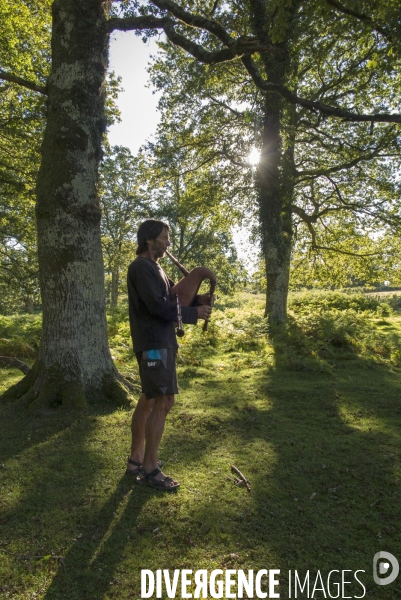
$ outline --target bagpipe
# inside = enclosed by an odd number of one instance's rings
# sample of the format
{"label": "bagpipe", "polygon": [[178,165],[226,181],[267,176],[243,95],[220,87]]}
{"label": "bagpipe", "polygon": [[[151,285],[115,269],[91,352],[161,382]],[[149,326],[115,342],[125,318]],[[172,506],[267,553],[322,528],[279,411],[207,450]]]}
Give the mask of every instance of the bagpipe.
{"label": "bagpipe", "polygon": [[[177,335],[181,338],[184,334],[182,323],[181,306],[191,306],[197,294],[202,283],[206,278],[210,283],[209,298],[210,296],[210,306],[213,306],[214,298],[214,293],[216,285],[216,276],[211,270],[205,267],[196,267],[189,271],[174,257],[166,250],[166,254],[184,275],[180,281],[171,288],[171,292],[177,303]],[[204,321],[203,331],[207,331],[208,323],[208,319]]]}

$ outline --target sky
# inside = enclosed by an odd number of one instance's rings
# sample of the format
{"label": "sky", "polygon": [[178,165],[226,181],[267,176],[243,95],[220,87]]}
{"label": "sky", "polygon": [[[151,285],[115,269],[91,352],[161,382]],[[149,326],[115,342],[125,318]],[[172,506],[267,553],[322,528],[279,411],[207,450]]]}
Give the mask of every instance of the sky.
{"label": "sky", "polygon": [[124,91],[120,93],[117,103],[121,112],[121,123],[110,126],[108,135],[111,145],[122,145],[128,147],[134,155],[141,145],[154,134],[159,120],[159,115],[157,111],[157,105],[159,94],[153,94],[151,89],[146,87],[149,77],[146,69],[151,53],[155,54],[157,50],[156,43],[153,39],[144,44],[141,37],[136,36],[134,32],[114,32],[111,39],[110,47],[109,70],[122,77],[122,86]]}

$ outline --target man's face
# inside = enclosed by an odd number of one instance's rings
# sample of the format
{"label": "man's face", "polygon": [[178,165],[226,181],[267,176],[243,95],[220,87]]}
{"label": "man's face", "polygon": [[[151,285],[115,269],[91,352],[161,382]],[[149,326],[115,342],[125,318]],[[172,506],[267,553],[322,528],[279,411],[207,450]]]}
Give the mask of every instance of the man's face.
{"label": "man's face", "polygon": [[169,233],[167,229],[163,229],[160,235],[154,240],[150,240],[151,245],[152,243],[151,249],[156,252],[155,258],[157,259],[163,257],[167,248],[171,245],[169,237]]}

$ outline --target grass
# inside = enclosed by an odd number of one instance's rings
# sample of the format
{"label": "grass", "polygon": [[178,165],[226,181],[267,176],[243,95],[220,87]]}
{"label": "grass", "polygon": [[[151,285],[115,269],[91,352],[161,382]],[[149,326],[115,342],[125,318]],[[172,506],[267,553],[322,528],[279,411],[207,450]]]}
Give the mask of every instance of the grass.
{"label": "grass", "polygon": [[[359,576],[367,590],[366,598],[377,600],[400,598],[400,580],[384,587],[372,583],[372,556],[381,549],[401,558],[400,521],[401,467],[400,434],[401,412],[401,371],[394,353],[401,330],[400,316],[390,310],[385,317],[370,306],[352,316],[347,306],[339,311],[347,316],[340,323],[332,305],[321,310],[324,334],[317,328],[315,304],[308,326],[306,307],[292,311],[289,327],[275,333],[274,343],[270,343],[265,322],[260,316],[262,298],[245,294],[218,304],[209,336],[203,336],[198,328],[187,327],[179,365],[180,395],[167,423],[161,450],[166,472],[181,481],[180,491],[167,495],[134,484],[124,472],[129,443],[130,411],[94,406],[86,413],[59,412],[39,417],[4,406],[1,413],[0,453],[0,598],[61,600],[140,599],[140,569],[280,569],[280,598],[288,599],[288,570],[297,569],[300,574],[321,572],[324,580],[332,569],[366,570]],[[120,369],[136,379],[123,310],[110,316],[111,348]],[[235,485],[230,467],[234,464],[249,478],[252,492]],[[16,370],[1,370],[3,388],[20,377]],[[359,584],[346,586],[345,596],[362,596]],[[323,592],[317,591],[313,598],[324,598]]]}

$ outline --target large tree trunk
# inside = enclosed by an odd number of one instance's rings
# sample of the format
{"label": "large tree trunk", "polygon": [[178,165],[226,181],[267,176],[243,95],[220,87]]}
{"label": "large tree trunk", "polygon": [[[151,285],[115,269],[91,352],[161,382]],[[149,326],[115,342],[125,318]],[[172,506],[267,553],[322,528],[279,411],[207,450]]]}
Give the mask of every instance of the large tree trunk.
{"label": "large tree trunk", "polygon": [[[291,207],[294,188],[294,109],[286,109],[283,99],[276,93],[266,93],[265,97],[261,157],[258,167],[256,181],[258,192],[261,241],[266,270],[266,303],[265,314],[271,324],[283,324],[286,319],[292,240],[292,212]],[[276,45],[277,53],[263,53],[262,58],[267,80],[279,84],[285,84],[291,64],[289,46],[292,25],[291,20],[287,23],[286,39]],[[254,2],[255,20],[254,24],[255,34],[267,41],[265,32],[269,29],[269,17],[263,8],[264,4]],[[298,0],[293,0],[292,12],[295,16]],[[283,139],[284,122],[286,126],[285,139]]]}
{"label": "large tree trunk", "polygon": [[43,329],[38,359],[26,377],[6,393],[7,397],[21,398],[22,403],[34,408],[60,404],[71,407],[83,407],[90,398],[113,397],[119,405],[126,399],[126,391],[121,385],[121,378],[114,367],[108,347],[105,305],[104,276],[100,232],[100,211],[97,192],[97,177],[102,135],[105,130],[104,103],[104,86],[108,55],[108,36],[106,30],[106,8],[103,0],[55,0],[53,6],[52,69],[48,84],[48,105],[47,122],[42,151],[42,160],[37,183],[37,203],[36,207],[40,277],[43,311]]}
{"label": "large tree trunk", "polygon": [[294,187],[293,150],[291,135],[287,137],[287,141],[290,145],[283,151],[280,132],[282,113],[277,96],[270,95],[266,98],[263,137],[262,156],[258,171],[258,192],[262,247],[266,271],[266,300],[265,315],[273,325],[285,323],[286,317],[292,243],[292,219],[291,204]]}

